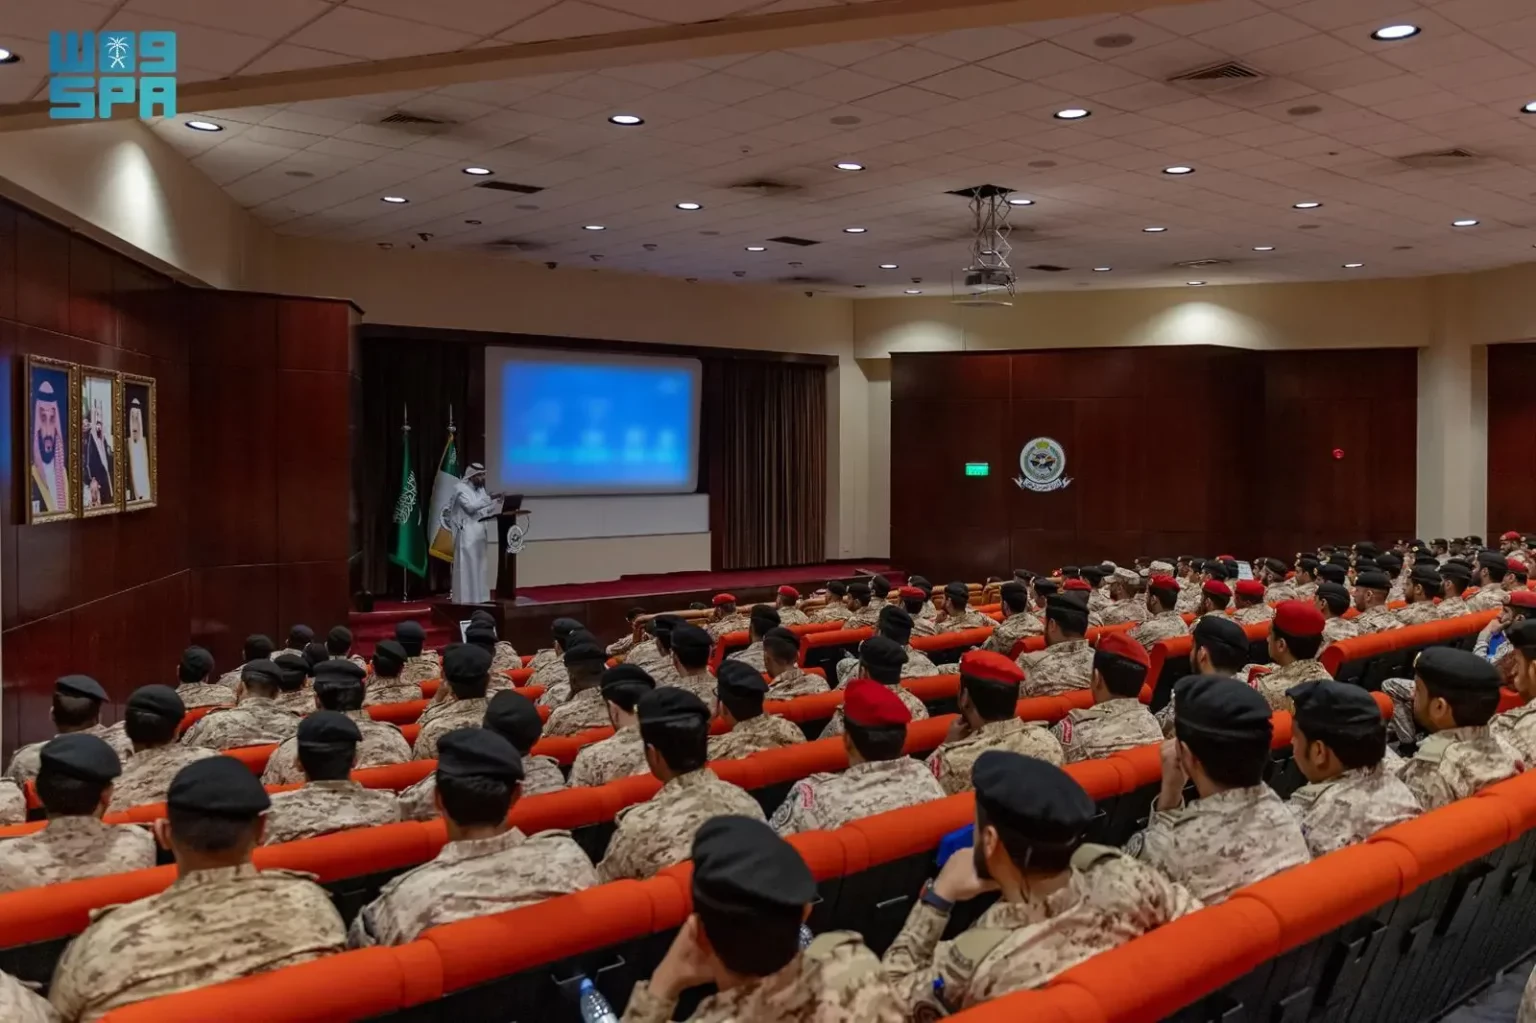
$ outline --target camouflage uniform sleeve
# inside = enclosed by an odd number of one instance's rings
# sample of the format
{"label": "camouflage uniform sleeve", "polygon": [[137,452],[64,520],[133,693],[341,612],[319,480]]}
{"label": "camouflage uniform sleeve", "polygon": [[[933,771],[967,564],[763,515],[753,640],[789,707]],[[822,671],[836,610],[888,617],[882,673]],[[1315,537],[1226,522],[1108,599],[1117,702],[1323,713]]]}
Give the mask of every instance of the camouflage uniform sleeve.
{"label": "camouflage uniform sleeve", "polygon": [[374,933],[373,913],[381,900],[377,899],[363,907],[354,918],[348,929],[347,940],[347,947],[351,949],[367,948],[380,944]]}
{"label": "camouflage uniform sleeve", "polygon": [[1051,727],[1050,731],[1062,748],[1063,764],[1072,763],[1086,758],[1086,751],[1082,748],[1080,728],[1074,726],[1069,716],[1063,718]]}
{"label": "camouflage uniform sleeve", "polygon": [[643,980],[636,983],[620,1023],[669,1023],[676,1007],[676,1002],[662,998],[651,991],[648,980]]}
{"label": "camouflage uniform sleeve", "polygon": [[1458,795],[1440,774],[1437,757],[1434,761],[1421,759],[1423,751],[1421,747],[1420,755],[1405,761],[1399,777],[1426,811],[1433,810],[1455,801]]}
{"label": "camouflage uniform sleeve", "polygon": [[802,779],[793,786],[769,822],[778,834],[786,836],[802,831],[816,830],[820,825],[816,814],[814,789],[809,779]]}
{"label": "camouflage uniform sleeve", "polygon": [[0,1018],[10,1023],[59,1023],[59,1017],[49,1003],[18,980],[5,973],[0,973]]}
{"label": "camouflage uniform sleeve", "polygon": [[[903,928],[883,957],[882,967],[900,1005],[910,1017],[921,1019],[947,1015],[967,1005],[977,965],[1006,935],[1006,931],[973,927],[951,941],[940,941],[950,917],[919,901],[911,911]],[[936,992],[936,981],[943,983]]]}
{"label": "camouflage uniform sleeve", "polygon": [[593,758],[590,754],[591,746],[580,751],[574,760],[568,780],[568,787],[572,788],[588,786],[595,784],[591,778]]}
{"label": "camouflage uniform sleeve", "polygon": [[621,818],[602,860],[597,866],[597,875],[601,883],[628,878],[643,879],[645,875],[635,860],[634,850],[637,845],[631,830],[625,827],[625,821]]}
{"label": "camouflage uniform sleeve", "polygon": [[107,957],[104,950],[94,951],[88,948],[95,926],[88,926],[86,930],[69,942],[55,969],[49,991],[49,1002],[63,1020],[74,1021],[81,1018],[87,1006],[88,993],[82,982],[87,971],[86,966],[97,956]]}
{"label": "camouflage uniform sleeve", "polygon": [[969,790],[969,773],[956,770],[954,764],[946,754],[946,747],[940,746],[929,759],[928,764],[945,795],[953,795]]}
{"label": "camouflage uniform sleeve", "polygon": [[26,805],[24,795],[20,787],[8,779],[0,779],[0,825],[7,825],[23,823],[26,817]]}

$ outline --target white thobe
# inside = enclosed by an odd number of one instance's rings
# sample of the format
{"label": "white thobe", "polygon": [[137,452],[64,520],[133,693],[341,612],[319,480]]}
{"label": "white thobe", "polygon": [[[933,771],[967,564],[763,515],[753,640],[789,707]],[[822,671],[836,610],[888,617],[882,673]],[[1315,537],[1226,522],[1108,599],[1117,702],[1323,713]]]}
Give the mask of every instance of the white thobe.
{"label": "white thobe", "polygon": [[454,535],[451,599],[456,603],[469,604],[490,602],[490,592],[486,571],[487,552],[483,521],[494,518],[500,506],[500,499],[462,479],[455,486],[454,492],[443,514],[443,525]]}

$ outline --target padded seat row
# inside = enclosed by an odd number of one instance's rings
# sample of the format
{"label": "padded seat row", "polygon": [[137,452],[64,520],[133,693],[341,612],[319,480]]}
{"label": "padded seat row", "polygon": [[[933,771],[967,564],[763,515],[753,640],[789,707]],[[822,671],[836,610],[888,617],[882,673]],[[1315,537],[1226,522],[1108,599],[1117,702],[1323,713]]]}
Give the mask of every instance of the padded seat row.
{"label": "padded seat row", "polygon": [[1481,629],[1499,615],[1496,609],[1346,639],[1330,645],[1320,656],[1320,661],[1336,679],[1355,683],[1371,690],[1379,690],[1384,679],[1396,677],[1412,677],[1412,665],[1418,654],[1429,646],[1447,645],[1471,650]]}

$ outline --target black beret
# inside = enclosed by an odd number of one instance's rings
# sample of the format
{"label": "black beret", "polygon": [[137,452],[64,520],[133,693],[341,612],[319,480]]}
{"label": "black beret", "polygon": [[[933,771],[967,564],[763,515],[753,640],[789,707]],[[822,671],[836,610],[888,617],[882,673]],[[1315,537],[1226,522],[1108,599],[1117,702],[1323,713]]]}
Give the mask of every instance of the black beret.
{"label": "black beret", "polygon": [[671,647],[674,652],[681,653],[685,651],[696,653],[701,651],[707,652],[712,645],[712,639],[707,631],[695,625],[685,623],[677,626],[671,631]]}
{"label": "black beret", "polygon": [[676,686],[662,686],[643,696],[637,705],[637,714],[641,725],[673,723],[706,723],[711,715],[709,710],[698,696],[689,691]]}
{"label": "black beret", "polygon": [[913,575],[908,578],[909,585],[911,585],[925,590],[931,592],[932,586],[931,582],[925,577],[920,575]]}
{"label": "black beret", "polygon": [[361,740],[361,734],[355,722],[340,712],[319,709],[300,720],[297,731],[297,743],[302,750],[330,751],[338,752],[353,749]]}
{"label": "black beret", "polygon": [[792,630],[784,626],[780,626],[770,630],[764,634],[764,640],[772,639],[776,641],[780,641],[799,645],[800,639]]}
{"label": "black beret", "polygon": [[464,727],[449,732],[439,739],[437,773],[446,777],[466,778],[471,777],[489,778],[512,784],[523,780],[524,770],[520,753],[503,735],[486,728]]}
{"label": "black beret", "polygon": [[271,639],[263,634],[251,634],[244,641],[242,651],[245,660],[257,659],[270,656],[276,647]]}
{"label": "black beret", "polygon": [[735,694],[749,697],[755,694],[759,696],[767,692],[767,684],[759,671],[743,661],[727,659],[721,663],[717,671],[718,688],[722,693],[728,690]]}
{"label": "black beret", "polygon": [[871,586],[866,582],[861,580],[849,583],[847,589],[849,594],[859,600],[867,602],[871,596]]}
{"label": "black beret", "polygon": [[952,582],[944,587],[944,593],[946,597],[957,603],[964,603],[968,601],[969,597],[969,588],[964,582]]}
{"label": "black beret", "polygon": [[190,646],[183,651],[180,662],[181,674],[186,677],[197,678],[204,678],[213,671],[214,661],[210,652],[201,646]]}
{"label": "black beret", "polygon": [[603,664],[607,659],[607,654],[603,648],[589,643],[582,643],[567,647],[563,657],[563,663],[568,667],[580,664]]}
{"label": "black beret", "polygon": [[320,663],[314,670],[315,686],[333,688],[341,687],[362,687],[366,674],[365,670],[350,659],[342,658],[333,658]]}
{"label": "black beret", "polygon": [[1395,574],[1401,571],[1403,564],[1403,559],[1393,554],[1388,553],[1381,555],[1375,559],[1377,567],[1386,571],[1390,574]]}
{"label": "black beret", "polygon": [[273,686],[279,685],[281,677],[281,672],[276,663],[269,659],[264,658],[250,661],[243,665],[241,671],[241,680],[247,682],[258,682]]}
{"label": "black beret", "polygon": [[293,690],[301,687],[308,676],[311,665],[302,656],[291,654],[282,654],[275,658],[273,662],[278,672],[278,683],[287,690]]}
{"label": "black beret", "polygon": [[1011,580],[1002,584],[1000,588],[1000,595],[1005,602],[1015,603],[1027,597],[1027,588],[1022,582]]}
{"label": "black beret", "polygon": [[1343,586],[1347,579],[1347,568],[1342,565],[1330,563],[1320,565],[1317,571],[1318,576],[1327,582]]}
{"label": "black beret", "polygon": [[762,820],[738,816],[717,816],[707,820],[695,833],[691,855],[693,865],[692,892],[695,901],[709,907],[773,906],[791,910],[810,904],[818,894],[815,878],[796,849]]}
{"label": "black beret", "polygon": [[117,753],[99,736],[84,732],[75,732],[57,736],[44,744],[40,752],[40,768],[51,773],[57,773],[104,786],[122,773],[122,765]]}
{"label": "black beret", "polygon": [[471,614],[469,619],[471,623],[492,625],[492,627],[496,627],[496,620],[494,615],[482,608],[477,608]]}
{"label": "black beret", "polygon": [[884,684],[894,684],[899,681],[901,668],[908,660],[907,654],[901,645],[886,637],[877,635],[863,641],[859,648],[859,661],[873,679]]}
{"label": "black beret", "polygon": [[1212,580],[1219,580],[1224,581],[1229,577],[1229,573],[1224,565],[1218,561],[1208,560],[1203,563],[1201,571],[1211,576]]}
{"label": "black beret", "polygon": [[910,641],[913,628],[912,616],[901,606],[894,604],[886,604],[881,610],[878,616],[877,627],[881,634],[904,646]]}
{"label": "black beret", "polygon": [[770,629],[780,626],[782,621],[779,612],[773,607],[766,605],[755,605],[750,612],[750,621],[753,628],[760,634],[765,633]]}
{"label": "black beret", "polygon": [[1345,604],[1346,609],[1350,601],[1349,590],[1339,582],[1327,581],[1318,584],[1316,595],[1322,598],[1332,607],[1339,603]]}
{"label": "black beret", "polygon": [[308,671],[311,675],[315,666],[331,658],[331,654],[327,646],[320,642],[315,642],[306,645],[301,653]]}
{"label": "black beret", "polygon": [[1059,584],[1054,580],[1048,578],[1036,576],[1032,581],[1032,583],[1038,596],[1049,597],[1056,594],[1059,589]]}
{"label": "black beret", "polygon": [[1086,566],[1080,569],[1080,576],[1096,586],[1102,582],[1107,573],[1101,566]]}
{"label": "black beret", "polygon": [[179,771],[170,784],[166,801],[170,810],[241,819],[254,818],[269,809],[271,800],[256,775],[240,761],[232,757],[214,756],[194,761]]}
{"label": "black beret", "polygon": [[464,631],[464,641],[478,645],[494,647],[498,637],[494,625],[481,622],[472,622]]}
{"label": "black beret", "polygon": [[1525,618],[1514,621],[1505,631],[1506,638],[1516,648],[1527,648],[1536,647],[1536,619],[1530,618]]}
{"label": "black beret", "polygon": [[422,624],[414,620],[405,620],[396,623],[394,633],[396,639],[402,641],[424,642],[426,634]]}
{"label": "black beret", "polygon": [[1450,560],[1441,565],[1439,571],[1442,577],[1452,577],[1462,581],[1470,581],[1471,575],[1470,567],[1463,562],[1456,560]]}
{"label": "black beret", "polygon": [[314,630],[305,624],[296,624],[290,628],[288,635],[288,643],[291,648],[300,649],[314,640]]}
{"label": "black beret", "polygon": [[1232,677],[1209,675],[1191,675],[1180,679],[1175,686],[1174,697],[1178,710],[1176,728],[1216,738],[1266,740],[1272,735],[1271,711],[1264,697],[1244,683]]}
{"label": "black beret", "polygon": [[1315,574],[1320,566],[1319,560],[1313,557],[1301,556],[1297,562],[1301,570],[1310,572]]}
{"label": "black beret", "polygon": [[1273,572],[1282,574],[1287,570],[1287,566],[1285,562],[1277,558],[1268,558],[1264,560],[1264,567]]}
{"label": "black beret", "polygon": [[131,712],[139,712],[178,722],[185,716],[186,709],[183,701],[174,688],[159,684],[143,686],[137,689],[130,695],[126,703],[126,711]]}
{"label": "black beret", "polygon": [[372,662],[375,673],[387,677],[395,677],[402,671],[408,656],[404,648],[397,642],[393,640],[387,640],[377,644]]}
{"label": "black beret", "polygon": [[1489,567],[1507,569],[1508,565],[1507,559],[1503,554],[1493,551],[1482,551],[1477,556],[1477,560],[1478,564]]}
{"label": "black beret", "polygon": [[472,684],[486,677],[490,670],[492,655],[482,647],[469,644],[452,644],[445,652],[443,660],[443,673],[446,681],[464,684]]}
{"label": "black beret", "polygon": [[1414,666],[1414,674],[1433,689],[1449,690],[1472,693],[1495,692],[1501,684],[1500,672],[1492,663],[1471,652],[1447,647],[1429,647],[1419,654]]}
{"label": "black beret", "polygon": [[677,626],[686,623],[686,619],[676,614],[663,614],[655,617],[651,623],[655,631],[663,631],[670,634]]}
{"label": "black beret", "polygon": [[353,634],[349,628],[339,625],[331,628],[327,635],[327,644],[349,648],[353,641]]}
{"label": "black beret", "polygon": [[60,695],[89,698],[104,703],[108,698],[107,693],[95,679],[82,674],[72,674],[57,679],[55,686],[55,692]]}
{"label": "black beret", "polygon": [[1369,570],[1374,570],[1378,568],[1378,564],[1375,558],[1360,557],[1356,559],[1354,564],[1357,572]]}
{"label": "black beret", "polygon": [[1356,580],[1356,585],[1363,588],[1386,591],[1391,589],[1391,582],[1388,576],[1380,571],[1369,570],[1357,573]]}
{"label": "black beret", "polygon": [[655,688],[655,682],[651,675],[638,665],[625,663],[606,669],[601,676],[601,688],[606,698],[610,693],[625,687],[639,686],[649,690]]}
{"label": "black beret", "polygon": [[1197,645],[1219,644],[1236,649],[1247,649],[1248,641],[1244,628],[1232,619],[1222,615],[1204,615],[1197,620],[1192,630],[1192,642]]}
{"label": "black beret", "polygon": [[[1095,803],[1078,782],[1060,768],[1043,760],[1004,750],[992,750],[981,754],[973,764],[972,777],[977,802],[985,811],[988,821],[1041,845],[1072,846],[1078,844],[1098,811]],[[1179,709],[1181,721],[1184,709],[1181,702]]]}
{"label": "black beret", "polygon": [[1410,574],[1410,580],[1429,588],[1437,588],[1442,580],[1442,573],[1434,566],[1416,563]]}
{"label": "black beret", "polygon": [[1359,555],[1373,557],[1379,553],[1379,548],[1375,543],[1368,541],[1359,541],[1353,545],[1355,550]]}
{"label": "black beret", "polygon": [[1367,737],[1377,734],[1385,727],[1383,717],[1375,701],[1367,691],[1359,686],[1330,680],[1301,683],[1286,692],[1294,704],[1295,724],[1310,738],[1335,735]]}
{"label": "black beret", "polygon": [[561,641],[571,633],[583,629],[582,623],[572,618],[566,617],[555,618],[551,625],[552,634],[557,641]]}
{"label": "black beret", "polygon": [[495,731],[505,737],[525,735],[538,735],[542,729],[542,723],[535,703],[522,694],[513,690],[504,690],[497,693],[489,702],[483,721],[484,727]]}
{"label": "black beret", "polygon": [[1074,631],[1082,631],[1088,624],[1088,612],[1086,599],[1074,590],[1049,596],[1046,600],[1044,615],[1047,621],[1055,621],[1058,625],[1070,628]]}
{"label": "black beret", "polygon": [[1079,578],[1081,570],[1078,566],[1069,565],[1061,567],[1060,572],[1063,578]]}

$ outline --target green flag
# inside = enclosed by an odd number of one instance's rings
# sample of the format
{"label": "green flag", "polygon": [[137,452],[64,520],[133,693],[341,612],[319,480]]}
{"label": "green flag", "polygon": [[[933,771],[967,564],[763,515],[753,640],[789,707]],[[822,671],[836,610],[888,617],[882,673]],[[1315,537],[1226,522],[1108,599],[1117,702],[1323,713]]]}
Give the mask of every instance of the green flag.
{"label": "green flag", "polygon": [[411,464],[409,442],[410,426],[404,422],[402,438],[402,476],[393,519],[396,526],[389,561],[420,577],[425,577],[427,564],[427,551],[422,509],[416,475]]}
{"label": "green flag", "polygon": [[432,539],[429,550],[429,555],[451,563],[454,559],[454,535],[441,525],[443,515],[450,503],[462,474],[459,464],[455,439],[455,429],[452,422],[452,411],[450,406],[450,421],[447,438],[434,479],[429,510]]}

